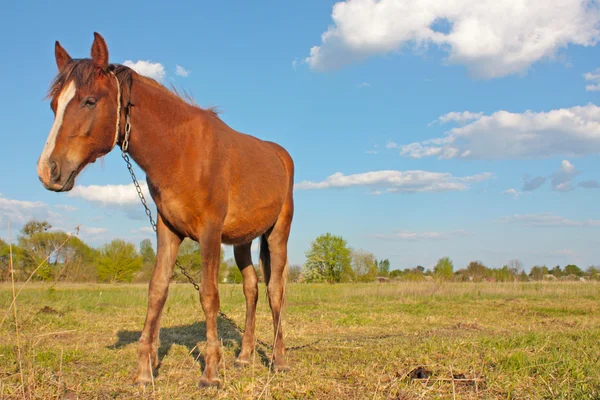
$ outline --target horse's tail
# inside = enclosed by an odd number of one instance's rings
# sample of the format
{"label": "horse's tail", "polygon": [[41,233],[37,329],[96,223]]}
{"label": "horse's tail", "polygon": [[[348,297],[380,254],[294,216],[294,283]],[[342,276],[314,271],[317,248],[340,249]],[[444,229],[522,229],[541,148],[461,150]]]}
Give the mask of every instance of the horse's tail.
{"label": "horse's tail", "polygon": [[[259,262],[265,284],[267,288],[265,294],[269,299],[270,303],[269,284],[271,276],[271,254],[267,240],[264,234],[260,238]],[[285,309],[286,304],[285,300],[288,274],[289,268],[289,257],[285,262],[281,276],[282,291],[281,296],[281,312]]]}
{"label": "horse's tail", "polygon": [[271,272],[271,263],[270,250],[268,244],[267,239],[264,234],[260,238],[259,262],[265,284],[267,287],[270,280]]}

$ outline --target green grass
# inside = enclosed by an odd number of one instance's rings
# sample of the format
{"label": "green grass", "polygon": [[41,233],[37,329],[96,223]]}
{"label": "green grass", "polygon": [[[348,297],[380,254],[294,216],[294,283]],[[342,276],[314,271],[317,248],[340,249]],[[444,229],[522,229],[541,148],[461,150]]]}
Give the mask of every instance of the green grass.
{"label": "green grass", "polygon": [[[288,351],[292,372],[273,376],[259,354],[250,368],[234,369],[233,362],[240,346],[240,335],[225,321],[219,320],[219,334],[223,339],[224,357],[220,372],[223,384],[220,389],[198,389],[205,325],[197,294],[190,285],[173,284],[162,321],[160,356],[162,363],[154,385],[143,390],[132,384],[136,363],[137,341],[145,318],[147,285],[59,285],[52,289],[39,284],[27,286],[18,299],[18,321],[21,347],[19,356],[12,310],[0,328],[0,398],[18,398],[22,395],[21,370],[26,396],[32,398],[259,398],[289,399],[294,398],[334,399],[358,398],[393,399],[450,399],[454,398],[513,399],[600,399],[600,285],[592,283],[450,283],[446,284],[401,282],[385,284],[293,284],[288,286],[287,307],[284,315],[284,332],[288,348],[318,342],[309,347]],[[238,323],[243,325],[245,306],[241,285],[221,285],[221,308]],[[262,285],[257,318],[257,336],[267,342],[272,340],[272,320]],[[0,286],[0,321],[7,312],[12,299],[9,285]],[[411,379],[409,373],[420,366],[431,372],[430,379]],[[453,381],[453,375],[464,379]]]}

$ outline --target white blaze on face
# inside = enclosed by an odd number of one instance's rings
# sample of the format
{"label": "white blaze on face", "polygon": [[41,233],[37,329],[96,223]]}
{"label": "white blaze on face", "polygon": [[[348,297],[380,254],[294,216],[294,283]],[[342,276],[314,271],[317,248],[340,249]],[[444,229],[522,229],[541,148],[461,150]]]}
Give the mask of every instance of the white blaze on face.
{"label": "white blaze on face", "polygon": [[55,147],[57,137],[61,127],[65,111],[68,105],[75,95],[76,93],[76,87],[75,82],[71,81],[61,92],[58,98],[56,114],[54,122],[42,153],[38,162],[38,175],[42,178],[44,182],[49,182],[50,176],[48,161]]}

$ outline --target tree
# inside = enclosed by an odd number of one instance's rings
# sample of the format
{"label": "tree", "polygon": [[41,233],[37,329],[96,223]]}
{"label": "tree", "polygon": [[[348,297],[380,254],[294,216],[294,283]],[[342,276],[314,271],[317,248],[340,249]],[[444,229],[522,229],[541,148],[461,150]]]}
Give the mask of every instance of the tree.
{"label": "tree", "polygon": [[448,280],[452,279],[453,273],[453,264],[449,257],[443,257],[445,258],[440,258],[434,268],[433,274],[436,279],[441,280]]}
{"label": "tree", "polygon": [[517,259],[513,259],[509,261],[508,266],[509,269],[515,277],[518,277],[523,270],[523,264],[521,260]]}
{"label": "tree", "polygon": [[35,277],[46,281],[52,279],[60,274],[63,266],[64,254],[67,250],[65,247],[60,248],[61,244],[66,242],[68,237],[66,233],[58,231],[56,232],[48,231],[53,227],[47,222],[34,219],[26,223],[22,229],[18,239],[19,245],[22,251],[22,256],[20,262],[21,266],[25,275],[29,275],[37,269]]}
{"label": "tree", "polygon": [[588,275],[590,279],[598,279],[598,278],[600,275],[600,268],[592,265],[591,267],[590,265],[586,271],[587,276]]}
{"label": "tree", "polygon": [[41,221],[34,219],[32,219],[25,224],[22,229],[22,236],[32,236],[39,233],[46,232],[53,227],[49,222],[45,221]]}
{"label": "tree", "polygon": [[[1,239],[0,240],[0,281],[6,280],[10,280],[10,248],[8,243]],[[14,261],[14,256],[13,259]]]}
{"label": "tree", "polygon": [[98,261],[98,277],[103,281],[112,283],[117,282],[131,282],[134,275],[142,267],[142,257],[138,254],[134,245],[121,239],[116,239],[102,247],[100,259]]}
{"label": "tree", "polygon": [[135,279],[136,282],[148,282],[151,278],[154,267],[156,263],[156,254],[153,247],[152,243],[150,239],[145,239],[140,242],[140,254],[142,258],[142,266],[140,270]]}
{"label": "tree", "polygon": [[545,265],[543,266],[537,266],[537,265],[533,267],[532,268],[530,272],[529,277],[536,281],[539,281],[543,280],[545,275],[549,273],[548,269]]}
{"label": "tree", "polygon": [[[200,245],[195,241],[186,237],[180,245],[178,259],[181,265],[193,275],[197,275],[194,278],[199,281],[201,277],[199,273],[202,268],[202,255],[200,249]],[[224,282],[227,278],[229,270],[229,266],[226,261],[225,263],[223,250],[220,254],[218,276],[218,282]],[[174,279],[179,280],[186,280],[188,279],[183,277],[180,271],[176,269],[174,272]]]}
{"label": "tree", "polygon": [[97,276],[96,269],[97,271],[96,262],[99,256],[99,252],[89,246],[77,237],[72,237],[65,244],[60,254],[62,265],[61,269],[56,277],[58,279],[73,282],[95,281]]}
{"label": "tree", "polygon": [[526,282],[530,280],[530,279],[526,273],[524,272],[526,271],[521,271],[521,272],[517,277],[518,280],[522,282]]}
{"label": "tree", "polygon": [[317,237],[311,244],[311,248],[306,252],[305,275],[306,282],[321,282],[325,281],[330,283],[339,282],[352,276],[351,261],[351,252],[347,245],[347,242],[340,236],[336,236],[329,233]]}
{"label": "tree", "polygon": [[302,272],[302,266],[300,265],[290,265],[288,271],[288,282],[298,282]]}
{"label": "tree", "polygon": [[145,239],[140,242],[140,254],[142,258],[143,263],[154,264],[156,260],[156,254],[153,247],[152,243],[150,239]]}
{"label": "tree", "polygon": [[551,274],[557,278],[560,278],[563,274],[563,273],[560,266],[558,265],[557,265],[550,271],[550,275]]}
{"label": "tree", "polygon": [[233,265],[228,268],[228,270],[227,283],[231,283],[236,284],[243,283],[243,277],[237,265]]}
{"label": "tree", "polygon": [[374,254],[363,250],[359,250],[355,251],[352,251],[352,270],[353,268],[355,279],[366,282],[370,281],[374,281],[377,275],[377,261],[375,258]]}
{"label": "tree", "polygon": [[568,264],[570,265],[565,266],[564,270],[564,274],[567,275],[574,275],[578,277],[583,276],[583,271],[577,266],[572,264]]}
{"label": "tree", "polygon": [[[227,283],[231,283],[238,284],[243,282],[243,277],[234,259],[232,258],[231,258],[224,263],[227,265]],[[246,267],[251,269],[251,266]]]}
{"label": "tree", "polygon": [[380,260],[378,263],[377,270],[377,274],[380,276],[389,276],[390,267],[390,263],[388,259],[383,259],[385,260]]}
{"label": "tree", "polygon": [[398,269],[394,269],[396,270],[392,270],[389,275],[392,278],[397,278],[401,277],[406,273]]}
{"label": "tree", "polygon": [[470,262],[466,269],[466,274],[474,278],[472,279],[475,281],[480,281],[488,274],[489,270],[481,261],[474,261]]}
{"label": "tree", "polygon": [[[199,274],[197,273],[201,270],[202,262],[202,257],[200,252],[200,248],[199,244],[195,241],[186,237],[181,244],[179,250],[178,256],[178,260],[183,267],[191,273],[195,274],[199,278]],[[177,279],[180,280],[187,279],[180,275],[180,272],[177,268],[174,272],[174,275],[178,277]]]}
{"label": "tree", "polygon": [[505,265],[501,268],[497,269],[493,269],[491,270],[491,274],[494,279],[499,282],[507,282],[515,279],[515,277],[508,265]]}

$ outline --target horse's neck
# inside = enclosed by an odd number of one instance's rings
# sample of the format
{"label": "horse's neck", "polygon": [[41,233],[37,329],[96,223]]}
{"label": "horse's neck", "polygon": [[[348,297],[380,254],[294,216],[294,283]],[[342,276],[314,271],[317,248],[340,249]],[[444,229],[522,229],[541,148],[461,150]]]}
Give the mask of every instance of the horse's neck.
{"label": "horse's neck", "polygon": [[189,128],[189,124],[184,123],[194,117],[193,108],[174,95],[164,89],[144,81],[144,78],[138,78],[133,83],[132,87],[131,130],[128,150],[131,156],[151,180],[157,184],[167,177],[168,173],[180,157],[182,150],[183,138],[186,134],[185,127]]}

